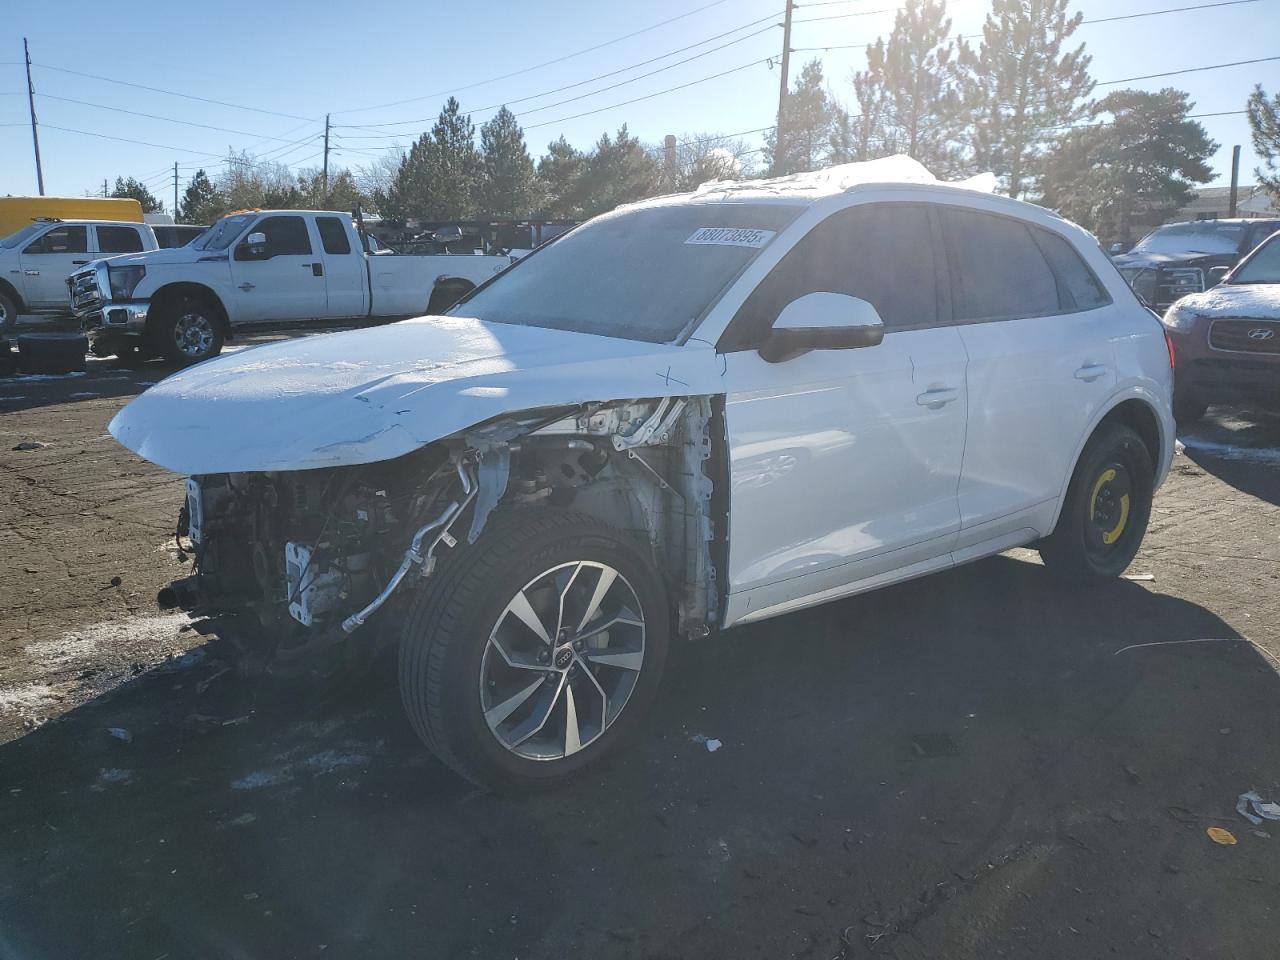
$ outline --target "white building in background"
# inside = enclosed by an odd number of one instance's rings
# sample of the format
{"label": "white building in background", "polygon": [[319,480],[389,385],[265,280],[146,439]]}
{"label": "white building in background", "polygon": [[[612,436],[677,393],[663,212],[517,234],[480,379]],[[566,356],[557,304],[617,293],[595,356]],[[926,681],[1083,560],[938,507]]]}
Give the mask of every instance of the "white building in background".
{"label": "white building in background", "polygon": [[[1198,190],[1194,200],[1179,210],[1168,222],[1227,218],[1230,214],[1230,187],[1209,187]],[[1260,185],[1241,185],[1238,189],[1236,216],[1244,218],[1270,217],[1280,215],[1280,205]]]}

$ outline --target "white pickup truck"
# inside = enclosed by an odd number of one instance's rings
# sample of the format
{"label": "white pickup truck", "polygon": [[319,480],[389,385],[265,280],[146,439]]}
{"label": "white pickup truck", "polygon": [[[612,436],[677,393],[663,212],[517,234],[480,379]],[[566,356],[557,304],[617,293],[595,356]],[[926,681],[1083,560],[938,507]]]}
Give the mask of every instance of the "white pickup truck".
{"label": "white pickup truck", "polygon": [[425,256],[373,255],[349,214],[321,211],[273,210],[229,213],[186,246],[91,263],[67,279],[74,309],[88,335],[94,355],[163,356],[176,363],[194,363],[216,355],[238,326],[261,323],[403,317],[443,311],[462,295],[511,264],[512,257],[459,254]]}
{"label": "white pickup truck", "polygon": [[161,246],[151,224],[108,221],[42,219],[32,222],[0,240],[0,330],[12,328],[19,313],[66,313],[71,306],[66,280],[69,275],[93,261],[105,257],[156,250]]}

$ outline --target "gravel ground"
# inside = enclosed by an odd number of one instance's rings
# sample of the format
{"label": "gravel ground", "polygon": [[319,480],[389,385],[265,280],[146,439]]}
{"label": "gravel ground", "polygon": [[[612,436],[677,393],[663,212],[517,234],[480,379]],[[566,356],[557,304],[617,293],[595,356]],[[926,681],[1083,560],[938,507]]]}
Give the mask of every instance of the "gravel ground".
{"label": "gravel ground", "polygon": [[[1273,957],[1280,930],[1280,822],[1254,827],[1233,811],[1245,789],[1280,801],[1280,417],[1222,408],[1188,434],[1130,577],[1081,592],[1054,583],[1027,550],[677,648],[656,711],[634,747],[566,789],[530,798],[499,798],[470,789],[422,751],[403,718],[389,672],[322,696],[242,680],[207,627],[154,610],[155,590],[182,571],[170,542],[182,483],[121,449],[105,432],[113,412],[167,369],[121,370],[96,361],[85,376],[0,381],[0,958],[373,957],[1061,957]],[[1205,832],[1224,826],[1238,843],[1218,846]]]}

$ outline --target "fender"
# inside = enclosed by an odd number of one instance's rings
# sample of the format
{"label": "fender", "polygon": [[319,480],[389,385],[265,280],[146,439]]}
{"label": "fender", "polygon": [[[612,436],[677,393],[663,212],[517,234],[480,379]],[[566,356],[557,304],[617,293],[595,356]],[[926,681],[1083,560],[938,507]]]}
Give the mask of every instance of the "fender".
{"label": "fender", "polygon": [[22,296],[12,284],[6,280],[0,278],[0,292],[10,298],[15,304],[19,312],[26,312],[27,306]]}
{"label": "fender", "polygon": [[1159,435],[1159,448],[1156,452],[1155,489],[1159,488],[1166,478],[1171,468],[1175,437],[1175,428],[1172,416],[1170,399],[1156,391],[1150,381],[1142,379],[1131,379],[1119,385],[1105,403],[1101,405],[1077,441],[1070,461],[1071,469],[1063,480],[1054,510],[1050,532],[1056,527],[1068,488],[1084,448],[1102,422],[1112,415],[1123,403],[1136,400],[1148,407],[1156,423]]}
{"label": "fender", "polygon": [[153,304],[163,298],[182,295],[199,297],[208,300],[216,307],[224,338],[228,340],[232,338],[232,330],[228,311],[223,297],[207,284],[190,281],[172,281],[161,286],[148,298]]}

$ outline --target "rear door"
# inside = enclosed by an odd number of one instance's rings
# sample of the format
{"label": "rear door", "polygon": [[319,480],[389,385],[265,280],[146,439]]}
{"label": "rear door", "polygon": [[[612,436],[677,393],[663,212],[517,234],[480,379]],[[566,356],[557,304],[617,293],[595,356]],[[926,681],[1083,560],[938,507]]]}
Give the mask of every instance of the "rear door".
{"label": "rear door", "polygon": [[272,214],[261,218],[245,232],[244,236],[257,232],[265,233],[267,258],[260,260],[243,260],[243,239],[232,251],[231,272],[237,307],[233,314],[237,322],[283,320],[304,320],[326,316],[327,298],[324,262],[304,216],[295,214]]}
{"label": "rear door", "polygon": [[[726,419],[731,461],[729,560],[730,618],[737,620],[789,609],[819,595],[836,596],[854,583],[919,565],[946,566],[960,521],[956,496],[965,438],[965,353],[938,292],[945,275],[928,205],[905,203],[859,205],[834,214],[807,234],[747,299],[720,342],[726,357]],[[887,330],[881,345],[857,349],[812,351],[780,363],[768,363],[756,352],[784,305],[812,292],[843,293],[869,301],[876,307]]]}
{"label": "rear door", "polygon": [[321,215],[314,218],[323,253],[323,262],[327,295],[324,316],[331,318],[362,317],[368,313],[368,283],[364,253],[353,246],[351,230],[341,217],[334,215]]}
{"label": "rear door", "polygon": [[959,490],[962,527],[956,550],[1002,537],[1026,541],[1033,531],[1047,533],[1080,439],[1116,383],[1111,333],[1122,328],[1108,294],[1065,237],[1015,218],[958,207],[940,208],[950,270],[952,298],[958,329],[968,356],[968,430]]}
{"label": "rear door", "polygon": [[96,257],[108,257],[127,253],[142,252],[146,247],[143,238],[142,228],[128,225],[116,225],[96,224],[94,230],[96,239],[94,247]]}
{"label": "rear door", "polygon": [[65,280],[68,276],[90,260],[88,230],[84,224],[66,224],[52,228],[25,247],[20,258],[25,298],[30,305],[38,309],[69,307],[69,295]]}

